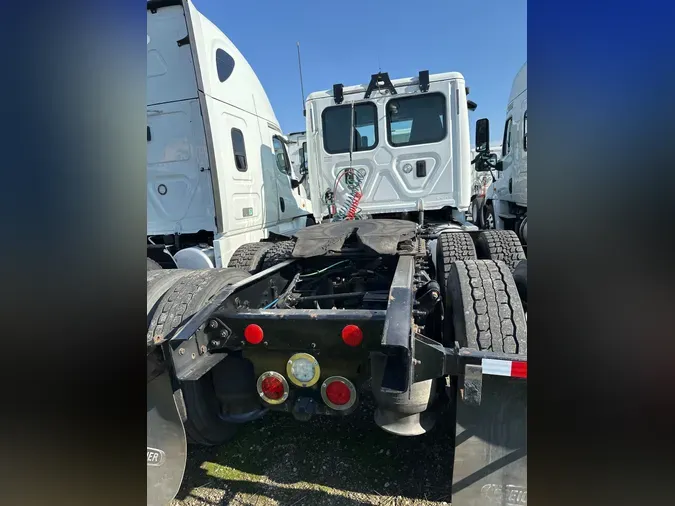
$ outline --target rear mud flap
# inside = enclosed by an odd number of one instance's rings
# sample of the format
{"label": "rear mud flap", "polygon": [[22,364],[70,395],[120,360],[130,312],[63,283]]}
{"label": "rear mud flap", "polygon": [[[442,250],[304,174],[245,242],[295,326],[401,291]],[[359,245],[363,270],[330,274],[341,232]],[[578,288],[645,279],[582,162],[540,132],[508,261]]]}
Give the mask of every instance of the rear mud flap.
{"label": "rear mud flap", "polygon": [[527,504],[527,382],[519,379],[483,375],[480,399],[476,403],[476,398],[463,400],[461,394],[457,402],[456,435],[452,496],[452,506],[521,506]]}
{"label": "rear mud flap", "polygon": [[177,494],[182,481],[186,463],[187,451],[187,444],[185,432],[177,406],[175,402],[169,372],[166,371],[147,384],[147,506],[166,506]]}

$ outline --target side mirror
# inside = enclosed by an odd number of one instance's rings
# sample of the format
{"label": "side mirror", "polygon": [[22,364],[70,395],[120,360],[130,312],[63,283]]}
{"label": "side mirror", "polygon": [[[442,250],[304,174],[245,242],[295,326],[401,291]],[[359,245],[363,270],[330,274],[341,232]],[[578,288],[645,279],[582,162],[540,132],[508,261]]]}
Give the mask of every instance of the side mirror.
{"label": "side mirror", "polygon": [[489,121],[487,118],[483,118],[476,121],[475,146],[476,152],[480,154],[489,152],[489,142],[490,138],[489,129]]}
{"label": "side mirror", "polygon": [[285,158],[283,153],[277,153],[276,156],[276,160],[277,166],[280,170],[285,171]]}
{"label": "side mirror", "polygon": [[493,168],[497,168],[497,170],[502,170],[496,167],[501,167],[501,161],[497,161],[498,156],[494,153],[489,154],[478,154],[474,163],[475,165],[474,170],[477,172],[489,172]]}
{"label": "side mirror", "polygon": [[503,162],[502,160],[498,160],[495,165],[495,169],[498,171],[503,171]]}

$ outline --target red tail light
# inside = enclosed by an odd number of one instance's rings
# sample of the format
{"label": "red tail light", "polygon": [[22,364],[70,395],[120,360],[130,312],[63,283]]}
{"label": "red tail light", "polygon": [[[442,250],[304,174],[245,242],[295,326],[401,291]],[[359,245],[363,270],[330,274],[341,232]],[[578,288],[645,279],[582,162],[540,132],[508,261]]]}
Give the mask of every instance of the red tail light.
{"label": "red tail light", "polygon": [[321,395],[326,405],[335,410],[346,410],[352,407],[355,403],[357,399],[356,390],[354,386],[350,381],[343,377],[337,376],[332,376],[325,380],[321,388]]}
{"label": "red tail light", "polygon": [[261,398],[266,402],[270,404],[281,404],[288,398],[289,388],[287,381],[281,374],[273,371],[264,372],[258,379],[257,384],[257,390]]}
{"label": "red tail light", "polygon": [[359,327],[351,324],[344,327],[341,334],[343,342],[351,347],[356,347],[360,345],[363,339],[363,333]]}
{"label": "red tail light", "polygon": [[259,344],[263,339],[264,335],[263,331],[261,327],[255,324],[249,324],[244,330],[244,336],[247,342],[251,344]]}

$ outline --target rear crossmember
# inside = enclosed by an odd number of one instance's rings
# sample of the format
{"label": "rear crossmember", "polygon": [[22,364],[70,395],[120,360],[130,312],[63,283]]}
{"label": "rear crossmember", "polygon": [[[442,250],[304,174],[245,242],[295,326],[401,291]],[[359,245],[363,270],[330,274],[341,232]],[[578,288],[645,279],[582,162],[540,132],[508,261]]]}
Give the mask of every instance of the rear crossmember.
{"label": "rear crossmember", "polygon": [[[413,307],[412,282],[414,266],[412,256],[400,256],[390,290],[387,310],[256,309],[236,310],[226,303],[244,291],[256,290],[263,280],[273,284],[275,278],[281,279],[280,272],[297,260],[288,260],[225,288],[205,307],[193,316],[168,342],[162,343],[171,354],[175,375],[179,381],[196,381],[227,356],[223,349],[240,349],[248,344],[243,339],[245,326],[254,323],[266,331],[264,342],[259,345],[271,350],[292,350],[316,348],[344,353],[382,353],[387,357],[381,390],[395,393],[405,393],[413,383],[449,376],[464,377],[464,403],[476,405],[481,404],[482,374],[527,379],[527,357],[519,356],[516,362],[513,355],[457,347],[451,348],[414,332],[410,315]],[[351,324],[357,324],[363,332],[363,341],[359,350],[347,350],[339,337],[343,327]]]}

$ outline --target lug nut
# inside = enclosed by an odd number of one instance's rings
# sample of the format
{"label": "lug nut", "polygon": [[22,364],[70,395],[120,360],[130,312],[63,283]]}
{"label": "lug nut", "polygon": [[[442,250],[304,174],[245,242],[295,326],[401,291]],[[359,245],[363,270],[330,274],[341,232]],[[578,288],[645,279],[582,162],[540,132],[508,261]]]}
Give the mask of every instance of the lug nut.
{"label": "lug nut", "polygon": [[211,320],[209,324],[209,327],[214,329],[218,327],[218,322],[215,320]]}

